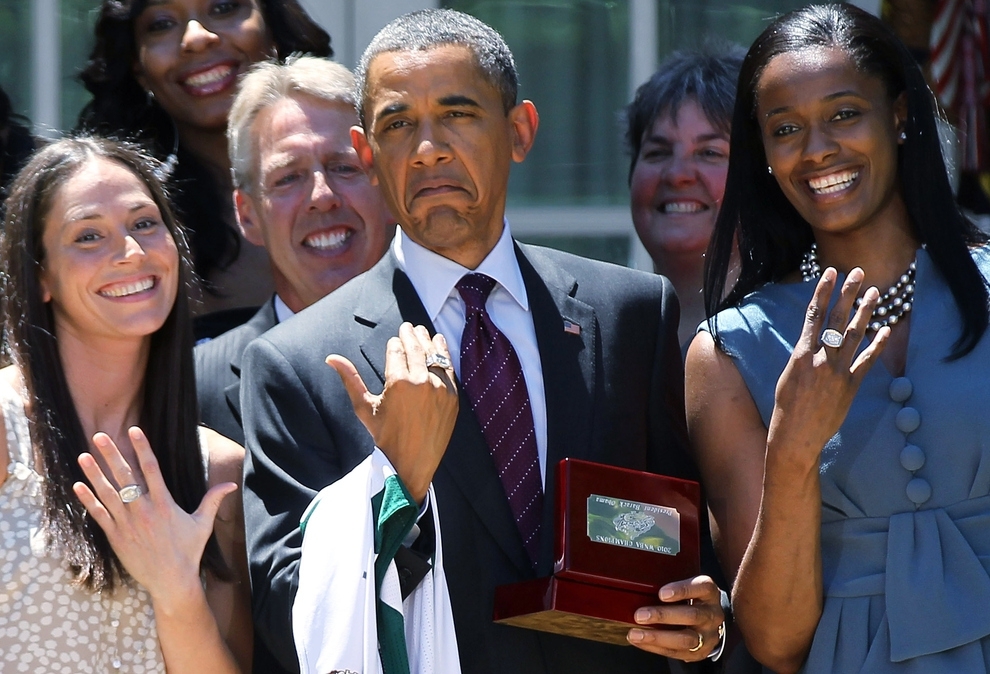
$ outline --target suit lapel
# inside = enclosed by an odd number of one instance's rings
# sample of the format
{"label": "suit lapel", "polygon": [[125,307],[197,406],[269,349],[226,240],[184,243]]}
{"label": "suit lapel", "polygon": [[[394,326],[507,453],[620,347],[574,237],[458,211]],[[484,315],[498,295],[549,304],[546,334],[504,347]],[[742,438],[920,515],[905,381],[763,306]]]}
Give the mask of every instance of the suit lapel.
{"label": "suit lapel", "polygon": [[[549,573],[553,556],[553,520],[557,463],[564,457],[591,458],[596,384],[597,322],[593,308],[574,297],[578,281],[543,256],[539,249],[517,247],[517,256],[527,291],[542,363],[547,414],[547,476],[540,572]],[[463,494],[480,520],[519,570],[524,574],[531,574],[531,568],[488,448],[469,403],[462,391],[458,417],[449,446],[438,471],[446,474]],[[433,325],[408,277],[400,270],[391,251],[373,268],[355,313],[355,319],[371,329],[361,346],[362,353],[383,385],[386,345],[403,321],[426,325],[433,335]],[[565,320],[580,329],[565,331]]]}
{"label": "suit lapel", "polygon": [[241,424],[240,396],[239,392],[242,356],[248,343],[255,338],[277,324],[277,320],[273,301],[267,301],[245,325],[249,332],[234,354],[230,361],[230,367],[236,378],[235,382],[227,386],[224,390],[227,402],[238,424]]}
{"label": "suit lapel", "polygon": [[[469,402],[462,391],[460,395],[458,418],[447,450],[440,465],[435,482],[448,477],[471,505],[475,514],[515,565],[526,574],[532,572],[492,458]],[[397,334],[402,321],[425,325],[432,335],[436,333],[433,324],[407,275],[398,268],[391,248],[383,260],[372,269],[355,312],[355,319],[371,329],[360,350],[383,386],[386,346],[389,339]]]}
{"label": "suit lapel", "polygon": [[557,463],[565,457],[592,459],[596,382],[597,342],[597,321],[593,308],[574,297],[578,285],[576,279],[544,256],[540,249],[528,247],[517,247],[517,256],[526,286],[540,354],[543,374],[547,417],[547,449],[545,495],[541,557],[538,569],[541,574],[549,573],[553,565]]}
{"label": "suit lapel", "polygon": [[390,338],[398,335],[398,329],[402,322],[408,321],[414,325],[425,325],[431,334],[435,332],[432,322],[407,275],[399,269],[391,247],[384,258],[368,272],[369,278],[365,284],[355,312],[355,320],[371,328],[371,332],[361,344],[361,351],[383,386],[385,379],[385,356],[387,343]]}

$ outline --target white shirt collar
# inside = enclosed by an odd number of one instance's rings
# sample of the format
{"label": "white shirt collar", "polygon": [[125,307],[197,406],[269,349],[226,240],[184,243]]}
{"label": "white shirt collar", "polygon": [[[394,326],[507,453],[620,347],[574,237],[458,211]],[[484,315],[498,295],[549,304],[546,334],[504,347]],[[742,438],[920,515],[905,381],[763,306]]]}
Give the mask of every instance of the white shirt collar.
{"label": "white shirt collar", "polygon": [[416,243],[402,232],[401,226],[396,228],[396,234],[392,245],[399,267],[407,274],[422,302],[431,320],[435,322],[444,304],[455,289],[455,285],[464,275],[474,272],[486,274],[497,281],[505,289],[524,311],[529,311],[528,298],[516,256],[508,222],[504,220],[503,232],[492,250],[475,270],[471,270]]}
{"label": "white shirt collar", "polygon": [[295,312],[294,312],[288,307],[277,293],[274,295],[274,308],[277,322],[281,323],[287,320],[293,316]]}

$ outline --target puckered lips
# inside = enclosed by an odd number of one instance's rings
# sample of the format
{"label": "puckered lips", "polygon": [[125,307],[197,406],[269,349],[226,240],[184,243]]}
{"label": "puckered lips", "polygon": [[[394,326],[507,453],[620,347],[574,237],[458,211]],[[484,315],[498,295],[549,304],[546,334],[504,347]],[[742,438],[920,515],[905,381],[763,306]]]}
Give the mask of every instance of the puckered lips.
{"label": "puckered lips", "polygon": [[237,61],[226,61],[196,68],[186,72],[179,79],[179,83],[186,92],[194,96],[207,96],[222,92],[233,87],[237,82],[238,66]]}
{"label": "puckered lips", "polygon": [[414,184],[412,192],[412,200],[423,198],[437,197],[454,193],[468,193],[458,181],[451,178],[438,177],[421,180]]}
{"label": "puckered lips", "polygon": [[307,235],[302,242],[302,246],[313,251],[321,253],[336,253],[346,248],[348,242],[355,233],[355,229],[348,225],[337,225],[326,228],[322,228]]}
{"label": "puckered lips", "polygon": [[805,180],[809,190],[815,197],[832,197],[843,196],[857,184],[861,171],[857,168],[847,168],[825,172],[821,172],[817,175]]}
{"label": "puckered lips", "polygon": [[151,275],[107,283],[99,288],[96,293],[104,298],[114,301],[121,301],[126,302],[143,300],[152,294],[159,283],[158,277]]}

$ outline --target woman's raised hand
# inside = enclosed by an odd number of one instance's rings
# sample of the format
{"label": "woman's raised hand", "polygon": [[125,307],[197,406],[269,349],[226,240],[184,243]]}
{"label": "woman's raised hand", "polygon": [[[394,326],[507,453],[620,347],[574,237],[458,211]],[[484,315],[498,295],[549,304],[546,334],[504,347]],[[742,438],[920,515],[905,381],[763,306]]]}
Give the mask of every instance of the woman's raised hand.
{"label": "woman's raised hand", "polygon": [[[177,602],[188,600],[188,592],[202,591],[199,569],[204,548],[213,530],[214,521],[223,498],[238,488],[232,481],[216,485],[205,494],[197,510],[190,515],[176,504],[165,484],[157,460],[143,431],[137,427],[130,427],[128,434],[138,459],[139,467],[130,466],[110,437],[104,433],[94,434],[93,443],[111,473],[112,481],[90,453],[83,453],[77,459],[92,488],[78,481],[73,486],[74,492],[105,533],[114,551],[129,574],[149,592],[155,601],[167,603],[173,596]],[[136,484],[141,492],[124,488]],[[136,492],[141,494],[131,501]]]}
{"label": "woman's raised hand", "polygon": [[841,289],[839,299],[830,313],[828,307],[837,279],[837,271],[829,266],[822,274],[806,313],[802,332],[776,387],[774,409],[769,426],[768,447],[782,447],[798,453],[794,458],[814,459],[815,467],[824,444],[840,429],[863,378],[876,361],[885,346],[890,333],[890,327],[882,327],[864,350],[856,354],[865,336],[872,313],[879,300],[879,292],[874,286],[868,289],[853,316],[849,319],[864,278],[863,270],[855,267],[848,275]]}

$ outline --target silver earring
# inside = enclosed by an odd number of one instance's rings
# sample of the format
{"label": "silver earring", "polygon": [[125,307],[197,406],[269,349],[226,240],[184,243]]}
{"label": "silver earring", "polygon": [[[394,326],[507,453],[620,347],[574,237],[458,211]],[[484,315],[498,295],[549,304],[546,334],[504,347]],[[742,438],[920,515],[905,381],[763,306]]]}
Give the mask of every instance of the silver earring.
{"label": "silver earring", "polygon": [[906,131],[902,130],[899,135],[899,140],[902,142],[906,141],[907,137]]}
{"label": "silver earring", "polygon": [[768,174],[772,175],[773,173],[772,166],[767,165]]}

